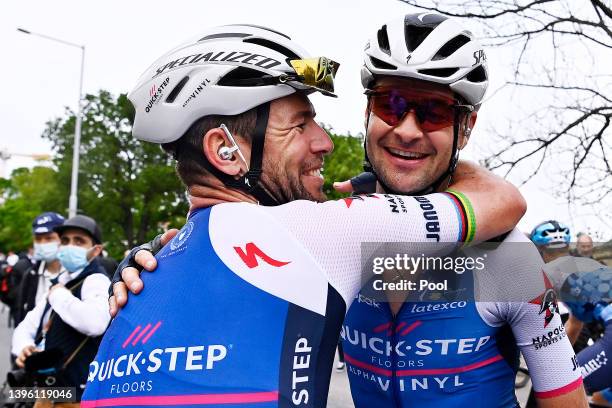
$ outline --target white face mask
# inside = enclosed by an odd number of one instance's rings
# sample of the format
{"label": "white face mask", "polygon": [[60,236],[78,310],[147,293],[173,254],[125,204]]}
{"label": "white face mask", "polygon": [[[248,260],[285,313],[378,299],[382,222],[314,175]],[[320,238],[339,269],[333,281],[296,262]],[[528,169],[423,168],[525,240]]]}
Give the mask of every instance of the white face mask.
{"label": "white face mask", "polygon": [[49,262],[56,260],[59,247],[59,242],[55,242],[40,243],[34,243],[34,255],[35,259],[44,261]]}

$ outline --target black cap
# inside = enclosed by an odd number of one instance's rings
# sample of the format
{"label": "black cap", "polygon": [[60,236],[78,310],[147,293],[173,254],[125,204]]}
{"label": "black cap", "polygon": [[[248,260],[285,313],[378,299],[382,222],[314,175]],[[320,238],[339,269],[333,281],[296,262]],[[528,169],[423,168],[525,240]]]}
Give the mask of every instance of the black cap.
{"label": "black cap", "polygon": [[79,229],[84,231],[90,235],[93,240],[95,244],[102,244],[102,238],[100,229],[96,222],[93,218],[83,215],[77,215],[65,221],[63,225],[55,227],[54,231],[61,235],[65,230],[70,229]]}

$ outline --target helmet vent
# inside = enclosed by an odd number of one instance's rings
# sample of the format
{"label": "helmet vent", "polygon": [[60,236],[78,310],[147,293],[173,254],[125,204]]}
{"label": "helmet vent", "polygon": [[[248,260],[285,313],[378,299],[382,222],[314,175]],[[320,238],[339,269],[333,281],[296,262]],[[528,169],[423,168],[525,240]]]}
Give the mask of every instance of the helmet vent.
{"label": "helmet vent", "polygon": [[407,48],[409,52],[413,52],[425,39],[433,30],[433,27],[429,27],[410,25],[405,25],[405,39]]}
{"label": "helmet vent", "polygon": [[284,55],[289,59],[302,59],[296,53],[281,45],[272,41],[265,39],[257,37],[252,37],[242,40],[245,42],[260,45],[260,46],[274,50]]}
{"label": "helmet vent", "polygon": [[253,28],[265,30],[276,34],[286,38],[286,39],[291,40],[291,38],[287,35],[280,32],[264,26],[252,24],[230,24],[225,26],[236,26],[251,27]]}
{"label": "helmet vent", "polygon": [[381,60],[370,56],[370,60],[372,64],[375,68],[381,69],[392,70],[397,70],[397,67]]}
{"label": "helmet vent", "polygon": [[460,68],[439,68],[437,69],[427,69],[419,70],[418,72],[424,75],[426,75],[438,77],[442,78],[447,77],[449,77],[456,73],[459,69]]}
{"label": "helmet vent", "polygon": [[458,35],[449,41],[442,47],[438,51],[432,59],[433,60],[440,60],[445,58],[451,55],[464,45],[470,42],[470,38],[464,35]]}
{"label": "helmet vent", "polygon": [[387,30],[387,25],[383,25],[378,31],[377,36],[379,48],[384,52],[389,55],[391,55],[390,47],[389,42]]}
{"label": "helmet vent", "polygon": [[251,86],[256,86],[256,84],[243,80],[247,80],[261,78],[265,75],[261,72],[250,68],[242,67],[237,67],[231,71],[217,82],[217,86],[240,86],[244,87]]}
{"label": "helmet vent", "polygon": [[477,83],[486,81],[487,79],[486,71],[482,65],[475,69],[470,72],[466,77],[468,81]]}
{"label": "helmet vent", "polygon": [[188,81],[189,80],[189,76],[185,76],[174,88],[169,94],[165,101],[167,103],[173,103],[176,98],[185,85]]}
{"label": "helmet vent", "polygon": [[224,38],[243,38],[248,36],[251,34],[237,33],[220,33],[216,34],[212,34],[204,37],[198,40],[198,42],[201,42],[209,40]]}

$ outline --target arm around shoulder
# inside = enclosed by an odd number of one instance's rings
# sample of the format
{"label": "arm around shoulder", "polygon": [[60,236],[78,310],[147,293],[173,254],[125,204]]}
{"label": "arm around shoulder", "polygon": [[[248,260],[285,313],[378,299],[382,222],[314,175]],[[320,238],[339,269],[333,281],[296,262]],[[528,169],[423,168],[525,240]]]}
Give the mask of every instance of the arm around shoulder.
{"label": "arm around shoulder", "polygon": [[487,240],[512,230],[525,213],[527,207],[526,202],[519,191],[515,186],[485,169],[473,163],[462,161],[457,168],[450,189],[465,195],[471,204],[476,218],[477,224],[475,240],[480,241]]}

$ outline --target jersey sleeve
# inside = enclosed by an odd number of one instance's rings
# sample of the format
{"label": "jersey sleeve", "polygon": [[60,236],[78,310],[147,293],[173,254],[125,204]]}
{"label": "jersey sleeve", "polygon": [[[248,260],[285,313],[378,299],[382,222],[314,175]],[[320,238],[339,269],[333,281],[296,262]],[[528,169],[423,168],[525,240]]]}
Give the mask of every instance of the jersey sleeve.
{"label": "jersey sleeve", "polygon": [[574,390],[582,384],[582,378],[572,346],[567,336],[558,311],[557,298],[551,281],[543,272],[544,264],[535,247],[516,229],[499,247],[488,253],[487,268],[478,280],[478,299],[487,301],[478,303],[478,310],[484,320],[492,326],[510,325],[517,344],[526,361],[537,398],[549,398],[559,396]]}
{"label": "jersey sleeve", "polygon": [[355,296],[372,271],[362,270],[362,259],[366,259],[377,245],[361,245],[367,243],[404,243],[402,252],[411,255],[432,255],[431,251],[450,252],[461,242],[467,242],[474,237],[475,219],[469,200],[460,194],[447,192],[423,196],[400,196],[384,194],[361,195],[323,203],[315,203],[307,201],[296,201],[281,206],[264,208],[292,232],[327,274],[330,283],[342,296],[348,304]]}
{"label": "jersey sleeve", "polygon": [[508,306],[512,330],[527,364],[537,398],[549,398],[559,396],[575,390],[582,384],[582,378],[571,343],[567,337],[564,326],[558,313],[554,312],[552,319],[548,320],[549,308],[540,313],[543,305],[537,304],[538,297],[534,303],[515,303]]}

